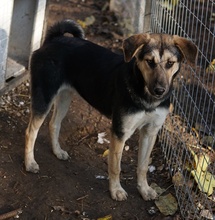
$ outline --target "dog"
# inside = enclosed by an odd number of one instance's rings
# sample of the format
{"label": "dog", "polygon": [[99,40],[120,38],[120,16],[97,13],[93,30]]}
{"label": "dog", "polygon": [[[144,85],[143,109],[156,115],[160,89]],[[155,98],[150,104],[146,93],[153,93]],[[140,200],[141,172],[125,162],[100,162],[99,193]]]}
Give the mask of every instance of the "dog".
{"label": "dog", "polygon": [[35,173],[39,172],[39,166],[34,158],[34,145],[39,129],[51,108],[54,104],[53,114],[49,124],[53,152],[60,160],[66,160],[70,157],[67,152],[61,149],[58,139],[62,120],[65,116],[69,108],[72,97],[72,93],[75,90],[91,105],[100,112],[112,120],[111,133],[111,140],[108,160],[109,188],[112,199],[120,201],[127,199],[127,194],[120,184],[120,164],[125,141],[133,134],[135,130],[139,130],[139,142],[137,176],[137,188],[144,200],[151,200],[157,197],[156,192],[148,185],[147,178],[147,172],[150,155],[158,133],[164,122],[169,111],[170,101],[170,97],[173,87],[173,81],[180,69],[181,64],[184,60],[190,63],[195,63],[197,52],[197,48],[192,42],[187,39],[174,35],[147,33],[133,35],[124,40],[122,45],[123,53],[120,55],[84,39],[84,33],[82,29],[78,24],[71,20],[64,20],[53,25],[48,32],[41,47],[32,54],[30,65],[31,87],[31,114],[29,123],[26,130],[25,161],[26,171]]}

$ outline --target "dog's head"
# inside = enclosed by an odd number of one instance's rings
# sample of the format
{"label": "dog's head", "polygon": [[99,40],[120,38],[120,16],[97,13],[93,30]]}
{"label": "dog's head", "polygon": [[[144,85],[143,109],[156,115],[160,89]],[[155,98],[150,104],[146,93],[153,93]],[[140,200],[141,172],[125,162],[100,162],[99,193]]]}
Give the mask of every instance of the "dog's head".
{"label": "dog's head", "polygon": [[128,62],[134,57],[136,58],[136,63],[142,75],[145,82],[145,92],[157,99],[162,99],[169,91],[171,87],[173,79],[180,68],[180,64],[184,59],[190,63],[195,63],[196,58],[197,54],[197,49],[195,45],[190,41],[185,38],[180,37],[176,35],[158,34],[138,34],[130,37],[124,40],[123,45],[123,49],[124,53],[125,61]]}

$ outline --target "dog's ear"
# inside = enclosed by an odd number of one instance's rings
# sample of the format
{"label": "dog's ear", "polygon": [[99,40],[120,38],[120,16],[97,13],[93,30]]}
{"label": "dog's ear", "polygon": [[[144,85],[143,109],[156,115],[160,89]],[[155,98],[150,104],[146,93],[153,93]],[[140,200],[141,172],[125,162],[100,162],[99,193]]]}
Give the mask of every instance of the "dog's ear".
{"label": "dog's ear", "polygon": [[197,53],[197,47],[189,40],[185,38],[177,36],[178,35],[173,35],[173,39],[174,43],[179,49],[183,55],[186,60],[192,64],[195,64],[196,63]]}
{"label": "dog's ear", "polygon": [[148,34],[137,34],[128,38],[123,41],[123,49],[125,61],[128,62],[134,57],[139,48],[146,44],[150,41],[150,35]]}

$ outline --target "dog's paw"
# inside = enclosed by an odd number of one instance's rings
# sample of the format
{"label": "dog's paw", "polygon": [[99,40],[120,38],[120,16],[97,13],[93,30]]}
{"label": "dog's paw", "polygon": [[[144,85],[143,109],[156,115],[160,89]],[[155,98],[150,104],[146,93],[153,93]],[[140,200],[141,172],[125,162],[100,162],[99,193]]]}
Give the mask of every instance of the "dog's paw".
{"label": "dog's paw", "polygon": [[138,189],[141,195],[145,201],[150,200],[155,200],[157,197],[158,196],[155,190],[150,187],[141,187],[143,188],[138,187]]}
{"label": "dog's paw", "polygon": [[120,201],[126,200],[128,195],[124,189],[122,188],[117,189],[111,190],[111,196],[113,200]]}
{"label": "dog's paw", "polygon": [[36,162],[35,160],[34,162],[28,163],[25,164],[26,171],[29,172],[35,173],[39,173],[39,166]]}
{"label": "dog's paw", "polygon": [[61,149],[59,151],[55,152],[54,153],[58,159],[63,160],[68,160],[70,158],[69,154],[65,151]]}

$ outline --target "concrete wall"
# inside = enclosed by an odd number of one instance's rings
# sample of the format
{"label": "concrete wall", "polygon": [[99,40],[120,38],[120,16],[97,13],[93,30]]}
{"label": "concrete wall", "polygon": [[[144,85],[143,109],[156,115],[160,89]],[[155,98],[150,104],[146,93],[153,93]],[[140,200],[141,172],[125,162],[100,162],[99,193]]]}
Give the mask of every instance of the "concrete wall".
{"label": "concrete wall", "polygon": [[151,0],[111,0],[110,3],[110,10],[113,11],[118,19],[119,24],[122,31],[125,37],[126,37],[133,34],[145,32],[149,32],[150,30],[150,16],[151,4]]}
{"label": "concrete wall", "polygon": [[5,78],[6,72],[6,67],[7,55],[9,40],[10,31],[11,21],[13,6],[14,1],[12,0],[1,0],[0,5],[0,90],[4,85]]}
{"label": "concrete wall", "polygon": [[4,87],[7,79],[14,77],[23,73],[28,66],[29,57],[33,50],[39,48],[42,38],[44,24],[46,5],[46,0],[1,0],[0,3],[0,90]]}

